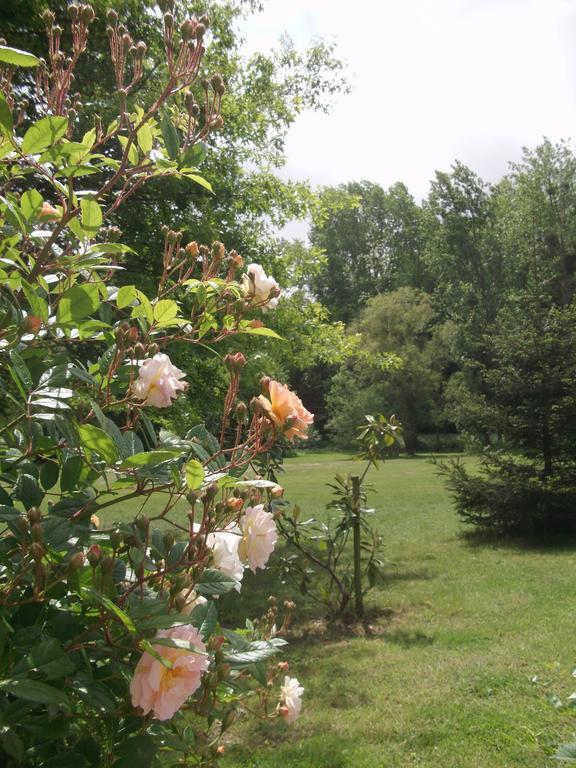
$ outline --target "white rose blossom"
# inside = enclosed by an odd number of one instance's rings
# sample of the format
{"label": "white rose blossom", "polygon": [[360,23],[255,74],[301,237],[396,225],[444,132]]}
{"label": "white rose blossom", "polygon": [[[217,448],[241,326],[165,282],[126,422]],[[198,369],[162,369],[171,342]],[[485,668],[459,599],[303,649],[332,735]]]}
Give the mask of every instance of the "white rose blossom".
{"label": "white rose blossom", "polygon": [[278,538],[277,529],[273,516],[270,512],[266,512],[263,504],[252,507],[248,507],[240,519],[239,523],[242,534],[238,550],[241,560],[248,564],[253,573],[258,568],[264,569],[267,562],[275,547]]}
{"label": "white rose blossom", "polygon": [[189,385],[181,380],[186,374],[172,364],[168,355],[159,352],[152,358],[146,360],[140,365],[138,377],[132,384],[132,392],[135,397],[144,401],[142,405],[162,408],[169,407],[177,396],[179,391],[185,391]]}
{"label": "white rose blossom", "polygon": [[242,284],[245,295],[252,297],[255,303],[264,305],[263,309],[273,309],[277,306],[280,289],[275,279],[267,275],[261,265],[253,263],[247,266],[247,272],[242,277]]}
{"label": "white rose blossom", "polygon": [[299,683],[298,679],[287,676],[285,676],[284,683],[281,687],[281,712],[288,723],[293,723],[299,717],[302,705],[301,698],[305,689]]}
{"label": "white rose blossom", "polygon": [[212,550],[214,567],[230,577],[236,582],[235,588],[239,593],[244,570],[244,566],[238,555],[238,549],[241,537],[241,532],[239,527],[234,522],[223,530],[210,533],[206,536],[206,545]]}

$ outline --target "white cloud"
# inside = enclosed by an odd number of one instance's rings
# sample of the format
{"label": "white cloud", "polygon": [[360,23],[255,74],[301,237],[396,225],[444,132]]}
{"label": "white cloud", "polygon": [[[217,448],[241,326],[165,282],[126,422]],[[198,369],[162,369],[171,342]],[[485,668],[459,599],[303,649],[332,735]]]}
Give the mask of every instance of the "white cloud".
{"label": "white cloud", "polygon": [[329,116],[310,113],[301,115],[290,132],[287,145],[288,162],[283,174],[293,179],[308,179],[315,184],[333,184],[365,178],[387,186],[401,179],[418,198],[426,194],[435,169],[446,170],[455,159],[462,160],[491,182],[506,172],[508,160],[518,160],[522,145],[535,146],[545,135],[554,140],[571,137],[576,126],[576,9],[575,0],[357,0],[353,4],[337,0],[269,0],[264,13],[249,20],[244,30],[248,50],[269,49],[283,32],[288,32],[298,45],[305,45],[312,36],[337,39],[339,55],[346,60],[353,76],[354,92],[341,98]]}

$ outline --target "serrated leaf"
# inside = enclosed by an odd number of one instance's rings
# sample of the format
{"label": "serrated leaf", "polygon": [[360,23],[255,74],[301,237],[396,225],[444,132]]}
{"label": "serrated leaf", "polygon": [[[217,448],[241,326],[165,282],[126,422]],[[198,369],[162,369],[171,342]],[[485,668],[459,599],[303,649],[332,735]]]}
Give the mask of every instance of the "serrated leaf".
{"label": "serrated leaf", "polygon": [[66,133],[68,126],[68,118],[59,116],[52,116],[42,118],[32,125],[26,132],[23,139],[21,149],[24,154],[36,154],[60,140]]}
{"label": "serrated leaf", "polygon": [[199,631],[205,641],[213,634],[217,626],[218,618],[218,614],[216,606],[212,600],[206,603],[195,607],[192,611],[190,617],[190,621]]}
{"label": "serrated leaf", "polygon": [[43,202],[43,198],[37,190],[33,189],[32,190],[28,190],[23,193],[20,199],[20,208],[25,218],[29,221],[35,219],[37,215],[42,208]]}
{"label": "serrated leaf", "polygon": [[155,322],[166,322],[175,318],[178,313],[178,306],[174,300],[159,300],[153,307],[153,316]]}
{"label": "serrated leaf", "polygon": [[95,283],[84,283],[72,287],[65,291],[59,302],[57,312],[57,319],[58,323],[76,323],[82,320],[96,311],[101,303],[98,287]]}
{"label": "serrated leaf", "polygon": [[83,461],[81,456],[77,454],[73,454],[67,458],[62,468],[61,481],[61,490],[66,493],[76,490],[83,466]]}
{"label": "serrated leaf", "polygon": [[59,466],[56,462],[48,460],[42,466],[40,472],[40,481],[44,490],[49,490],[57,484],[59,476]]}
{"label": "serrated leaf", "polygon": [[197,582],[194,588],[197,593],[205,596],[222,595],[227,593],[235,587],[237,582],[229,576],[214,568],[208,568],[202,574],[200,581]]}
{"label": "serrated leaf", "polygon": [[81,227],[89,238],[93,237],[101,227],[103,219],[101,207],[94,198],[87,196],[82,199],[80,204],[81,210]]}
{"label": "serrated leaf", "polygon": [[19,497],[27,510],[34,506],[38,506],[41,504],[45,494],[34,477],[28,474],[21,474],[18,479],[17,486]]}
{"label": "serrated leaf", "polygon": [[117,308],[122,309],[132,304],[137,298],[137,290],[134,285],[128,285],[126,286],[122,286],[119,290],[116,299]]}
{"label": "serrated leaf", "polygon": [[118,452],[114,441],[101,429],[92,425],[79,425],[79,433],[82,444],[91,451],[97,452],[107,463],[114,464],[118,458]]}
{"label": "serrated leaf", "polygon": [[191,490],[196,490],[200,488],[204,480],[205,474],[203,465],[199,461],[192,459],[185,464],[185,479],[187,487]]}
{"label": "serrated leaf", "polygon": [[240,665],[257,663],[263,661],[279,652],[280,647],[286,644],[286,641],[276,639],[272,641],[262,640],[251,642],[243,649],[225,655],[225,659],[227,663]]}

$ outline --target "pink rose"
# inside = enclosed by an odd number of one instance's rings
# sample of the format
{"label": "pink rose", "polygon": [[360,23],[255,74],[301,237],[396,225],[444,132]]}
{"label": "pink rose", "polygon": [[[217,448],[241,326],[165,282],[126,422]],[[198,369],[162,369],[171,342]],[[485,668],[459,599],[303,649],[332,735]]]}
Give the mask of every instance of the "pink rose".
{"label": "pink rose", "polygon": [[144,401],[143,405],[161,408],[168,407],[172,404],[172,400],[176,398],[179,391],[186,391],[188,384],[180,381],[186,374],[172,364],[167,354],[158,353],[152,358],[146,360],[140,365],[138,377],[132,385],[132,392],[135,397]]}
{"label": "pink rose", "polygon": [[284,683],[281,688],[281,706],[279,711],[285,718],[288,723],[293,723],[298,717],[300,713],[302,705],[301,698],[304,692],[304,688],[299,683],[298,679],[285,676]]}
{"label": "pink rose", "polygon": [[264,510],[264,505],[259,505],[247,508],[245,513],[240,519],[239,523],[242,534],[238,550],[240,558],[247,563],[254,573],[258,567],[263,569],[275,547],[278,538],[276,525],[272,514]]}
{"label": "pink rose", "polygon": [[274,380],[270,380],[268,385],[269,399],[260,394],[258,399],[268,417],[277,427],[282,428],[285,436],[291,441],[296,437],[306,440],[308,427],[313,423],[314,416],[303,405],[299,397],[286,386]]}
{"label": "pink rose", "polygon": [[159,720],[168,720],[181,708],[186,701],[200,686],[202,674],[208,669],[209,663],[205,645],[197,629],[191,625],[185,625],[166,630],[158,631],[157,637],[183,640],[193,645],[198,652],[161,645],[153,645],[154,649],[171,664],[169,668],[146,652],[141,657],[136,667],[130,686],[131,699],[134,707],[140,707],[145,715],[151,712]]}

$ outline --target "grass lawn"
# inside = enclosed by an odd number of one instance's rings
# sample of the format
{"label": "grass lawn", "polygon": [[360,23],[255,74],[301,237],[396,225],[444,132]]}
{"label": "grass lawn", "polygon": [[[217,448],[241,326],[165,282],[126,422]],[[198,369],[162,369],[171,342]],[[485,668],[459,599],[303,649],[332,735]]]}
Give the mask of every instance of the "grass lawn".
{"label": "grass lawn", "polygon": [[[576,688],[570,675],[576,656],[575,558],[573,549],[492,545],[472,546],[460,537],[461,529],[441,480],[426,458],[393,460],[371,476],[377,492],[368,500],[379,508],[377,520],[385,539],[385,553],[389,561],[387,584],[370,594],[367,604],[371,626],[368,634],[354,630],[327,630],[321,625],[311,629],[308,639],[294,642],[289,651],[292,672],[306,687],[303,717],[292,727],[248,723],[235,733],[222,765],[231,768],[362,768],[418,766],[445,768],[498,768],[555,765],[549,758],[556,745],[571,738],[576,722],[555,710],[549,699],[556,693],[564,697]],[[346,473],[357,466],[342,453],[307,453],[289,461],[283,482],[287,497],[300,504],[304,514],[320,513],[329,495],[325,485],[336,472]],[[274,591],[270,573],[258,577],[259,589]]]}
{"label": "grass lawn", "polygon": [[[393,460],[369,476],[376,489],[368,502],[379,509],[376,519],[383,535],[388,563],[386,584],[369,594],[367,602],[368,627],[328,628],[321,622],[309,622],[307,640],[295,639],[288,650],[292,673],[306,688],[303,716],[293,727],[247,722],[232,730],[222,768],[397,768],[416,765],[428,768],[540,768],[557,764],[549,758],[558,744],[572,739],[576,721],[556,710],[549,699],[556,694],[565,699],[576,687],[570,676],[576,657],[576,554],[574,546],[472,545],[461,537],[462,530],[442,481],[426,458]],[[345,454],[308,452],[287,461],[283,483],[288,498],[301,506],[303,515],[322,515],[330,493],[326,485],[335,475],[359,469]],[[246,574],[243,592],[222,602],[227,617],[262,614],[268,593],[293,597],[305,619],[311,611],[295,589],[280,586],[273,571]],[[130,502],[103,512],[103,523],[119,516],[130,519],[139,508]],[[181,508],[183,522],[187,506]]]}

